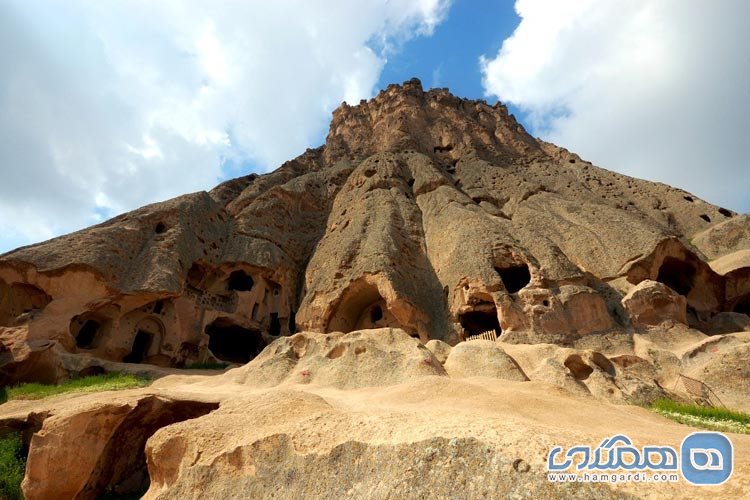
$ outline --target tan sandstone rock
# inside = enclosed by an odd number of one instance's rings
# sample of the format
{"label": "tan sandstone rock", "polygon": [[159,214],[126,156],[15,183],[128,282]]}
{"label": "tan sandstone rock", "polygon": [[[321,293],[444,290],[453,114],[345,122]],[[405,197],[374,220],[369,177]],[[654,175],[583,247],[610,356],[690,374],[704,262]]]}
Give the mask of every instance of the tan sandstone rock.
{"label": "tan sandstone rock", "polygon": [[480,376],[496,378],[507,380],[524,381],[528,379],[516,362],[497,343],[486,340],[476,340],[469,342],[462,342],[452,349],[445,362],[445,369],[451,377],[461,378],[465,377]]}
{"label": "tan sandstone rock", "polygon": [[686,311],[687,302],[684,296],[680,295],[664,284],[649,280],[645,280],[635,287],[622,299],[622,303],[634,324],[640,326],[657,325],[665,321],[673,321],[687,324]]}

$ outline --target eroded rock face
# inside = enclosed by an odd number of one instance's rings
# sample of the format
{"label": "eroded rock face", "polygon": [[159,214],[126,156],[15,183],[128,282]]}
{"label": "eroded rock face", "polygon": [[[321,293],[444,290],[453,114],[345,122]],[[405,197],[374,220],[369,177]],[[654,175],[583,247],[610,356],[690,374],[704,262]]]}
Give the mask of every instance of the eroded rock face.
{"label": "eroded rock face", "polygon": [[686,298],[662,283],[649,280],[644,280],[626,295],[622,300],[622,304],[630,316],[633,323],[640,326],[657,325],[665,321],[673,321],[681,323],[687,323],[686,311],[687,303]]}
{"label": "eroded rock face", "polygon": [[116,495],[141,494],[150,486],[144,451],[146,442],[160,427],[204,415],[217,408],[219,404],[188,401],[176,401],[154,396],[142,396],[128,400],[96,404],[86,408],[76,408],[46,418],[39,431],[34,434],[30,443],[25,476],[22,486],[25,498],[30,499],[75,498],[94,499],[105,493]]}
{"label": "eroded rock face", "polygon": [[505,342],[571,345],[587,337],[629,329],[620,301],[630,288],[647,280],[659,281],[686,299],[690,326],[709,331],[712,317],[719,312],[750,313],[750,267],[732,256],[732,266],[718,273],[706,261],[750,251],[750,219],[709,204],[681,190],[608,172],[561,148],[530,137],[503,105],[457,98],[442,88],[425,92],[417,80],[393,86],[354,107],[344,104],[334,112],[326,144],[287,162],[271,174],[233,179],[208,192],[190,194],[129,212],[95,227],[0,255],[0,338],[8,351],[7,330],[17,328],[25,342],[54,342],[72,354],[83,353],[111,361],[176,366],[217,360],[241,365],[251,360],[275,339],[302,331],[329,333],[375,328],[400,328],[424,343],[436,338],[453,346],[466,337],[492,331]]}

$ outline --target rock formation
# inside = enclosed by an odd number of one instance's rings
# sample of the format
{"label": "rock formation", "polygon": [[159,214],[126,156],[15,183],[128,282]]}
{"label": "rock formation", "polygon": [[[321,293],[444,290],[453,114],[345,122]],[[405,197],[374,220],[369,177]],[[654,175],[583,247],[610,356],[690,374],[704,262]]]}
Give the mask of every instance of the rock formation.
{"label": "rock formation", "polygon": [[[435,338],[453,345],[470,335],[492,330],[505,342],[572,344],[583,337],[633,329],[640,324],[619,301],[635,286],[647,280],[660,282],[685,299],[688,324],[709,332],[712,317],[721,312],[749,313],[750,301],[750,220],[675,188],[602,170],[566,150],[531,137],[502,105],[457,98],[442,88],[425,92],[416,79],[399,86],[393,84],[373,99],[335,110],[325,146],[306,152],[268,175],[251,175],[226,182],[213,189],[150,205],[90,228],[0,256],[0,325],[5,373],[20,374],[13,365],[26,361],[40,343],[106,360],[173,366],[215,360],[243,364],[259,354],[271,341],[299,330],[328,333],[379,327],[399,327],[424,342]],[[70,375],[58,367],[48,367],[49,377]]]}

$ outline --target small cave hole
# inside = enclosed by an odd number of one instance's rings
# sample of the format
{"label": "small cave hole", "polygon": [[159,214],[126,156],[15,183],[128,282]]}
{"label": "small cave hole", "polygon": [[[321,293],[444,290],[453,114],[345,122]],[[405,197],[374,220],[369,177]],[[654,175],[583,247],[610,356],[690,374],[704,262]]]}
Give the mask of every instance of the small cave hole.
{"label": "small cave hole", "polygon": [[81,327],[76,336],[76,345],[78,348],[91,349],[95,347],[95,342],[101,326],[100,322],[93,320],[87,320]]}
{"label": "small cave hole", "polygon": [[167,226],[162,222],[158,222],[154,229],[155,234],[162,234],[166,232],[167,230]]}
{"label": "small cave hole", "polygon": [[579,381],[586,380],[593,372],[593,368],[583,361],[580,355],[574,354],[567,357],[564,363],[574,378]]}
{"label": "small cave hole", "polygon": [[453,145],[449,144],[445,146],[436,146],[433,148],[433,152],[436,153],[442,153],[449,152],[453,150]]}
{"label": "small cave hole", "polygon": [[248,329],[232,323],[226,320],[220,319],[206,327],[206,333],[209,337],[208,347],[212,354],[219,360],[234,363],[245,364],[259,354],[267,345],[260,331],[255,329]]}
{"label": "small cave hole", "polygon": [[696,271],[695,267],[688,263],[673,257],[666,257],[659,269],[656,281],[663,283],[679,294],[687,296],[692,289]]}
{"label": "small cave hole", "polygon": [[164,305],[163,301],[159,300],[154,303],[153,308],[152,310],[154,314],[161,314],[163,310]]}
{"label": "small cave hole", "polygon": [[550,306],[550,303],[548,299],[544,299],[542,303],[543,303],[543,306],[548,307]]}
{"label": "small cave hole", "polygon": [[531,280],[531,277],[528,265],[525,264],[502,268],[496,267],[495,270],[499,275],[508,293],[512,294],[517,292],[529,284]]}
{"label": "small cave hole", "polygon": [[720,207],[718,210],[720,214],[724,216],[729,218],[733,216],[732,212],[730,210]]}
{"label": "small cave hole", "polygon": [[415,182],[415,180],[416,179],[412,178],[408,180],[407,183],[410,188],[414,186]]}
{"label": "small cave hole", "polygon": [[381,307],[382,306],[375,304],[370,310],[370,320],[373,324],[379,321],[383,318],[383,311]]}
{"label": "small cave hole", "polygon": [[153,335],[150,333],[143,330],[138,330],[138,331],[133,342],[131,352],[123,358],[123,362],[130,363],[141,363],[146,359],[149,350],[153,341]]}
{"label": "small cave hole", "polygon": [[493,307],[491,311],[469,311],[464,313],[459,316],[459,322],[465,331],[467,336],[479,335],[488,331],[494,331],[498,337],[502,331],[498,321],[496,309]]}
{"label": "small cave hole", "polygon": [[683,197],[686,201],[691,202],[691,203],[695,201],[693,197],[688,195],[687,195]]}
{"label": "small cave hole", "polygon": [[254,280],[249,274],[242,270],[238,270],[232,272],[229,276],[227,283],[227,290],[232,291],[251,291],[254,285]]}
{"label": "small cave hole", "polygon": [[701,213],[700,218],[709,223],[711,222],[711,221],[710,217],[706,214],[702,214]]}

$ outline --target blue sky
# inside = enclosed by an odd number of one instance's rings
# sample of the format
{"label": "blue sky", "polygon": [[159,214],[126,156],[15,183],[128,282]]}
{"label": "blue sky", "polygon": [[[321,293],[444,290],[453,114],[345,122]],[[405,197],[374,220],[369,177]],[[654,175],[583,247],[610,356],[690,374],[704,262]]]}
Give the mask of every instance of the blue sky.
{"label": "blue sky", "polygon": [[252,171],[266,172],[324,140],[331,111],[344,100],[354,104],[391,84],[418,77],[425,87],[448,87],[456,96],[504,101],[531,133],[567,148],[605,168],[681,187],[711,202],[741,212],[750,212],[750,183],[744,146],[750,133],[750,36],[744,22],[750,15],[750,1],[715,0],[708,9],[701,0],[492,0],[351,0],[263,2],[176,0],[34,2],[7,0],[0,9],[0,252],[85,227],[127,210],[192,191],[209,189],[223,179]]}

